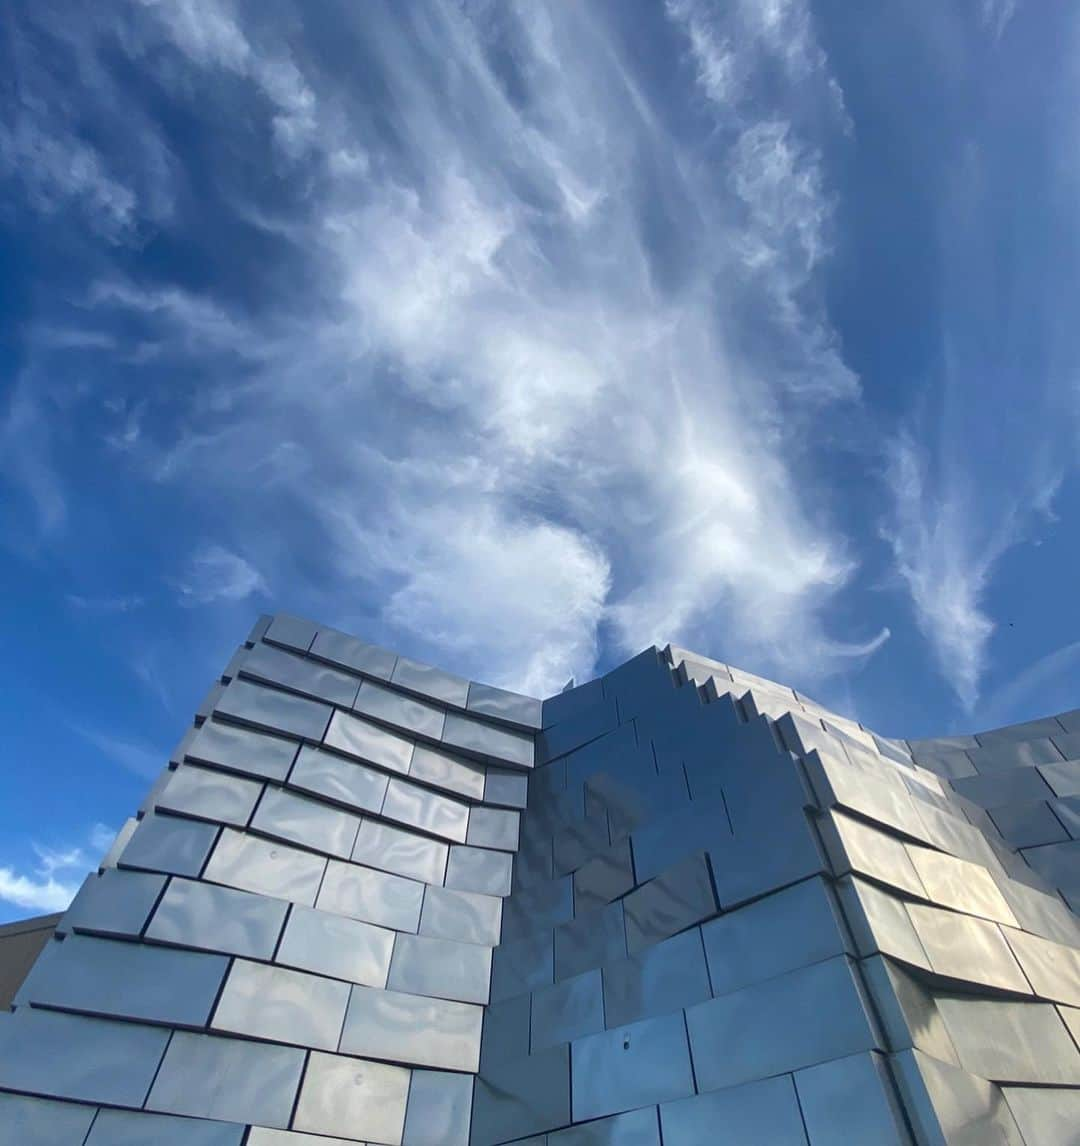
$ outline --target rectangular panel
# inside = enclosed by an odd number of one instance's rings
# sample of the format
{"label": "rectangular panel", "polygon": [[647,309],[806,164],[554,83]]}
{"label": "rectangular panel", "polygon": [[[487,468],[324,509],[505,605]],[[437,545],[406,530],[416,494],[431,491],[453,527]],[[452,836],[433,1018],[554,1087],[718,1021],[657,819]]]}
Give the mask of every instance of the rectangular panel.
{"label": "rectangular panel", "polygon": [[442,734],[442,743],[454,748],[496,760],[531,768],[534,762],[534,738],[531,734],[498,727],[452,712],[447,714]]}
{"label": "rectangular panel", "polygon": [[279,613],[272,618],[264,634],[265,639],[305,652],[311,645],[316,636],[317,627],[313,622],[287,614]]}
{"label": "rectangular panel", "polygon": [[321,910],[338,913],[398,931],[415,932],[418,928],[424,890],[424,884],[406,878],[352,864],[330,861],[315,905]]}
{"label": "rectangular panel", "polygon": [[220,830],[217,826],[151,813],[142,819],[120,856],[119,863],[121,867],[132,867],[193,877],[200,873]]}
{"label": "rectangular panel", "polygon": [[993,879],[984,867],[940,852],[908,845],[907,850],[929,898],[936,904],[1013,926],[1017,925],[1016,919]]}
{"label": "rectangular panel", "polygon": [[819,821],[822,838],[836,874],[842,875],[852,871],[868,876],[920,898],[928,898],[905,846],[901,841],[868,825],[834,811]]}
{"label": "rectangular panel", "polygon": [[357,678],[303,657],[261,643],[255,645],[240,664],[239,671],[242,676],[274,684],[345,707],[350,707],[355,699],[360,682]]}
{"label": "rectangular panel", "polygon": [[95,1106],[80,1105],[0,1092],[0,1146],[81,1146],[97,1111]]}
{"label": "rectangular panel", "polygon": [[325,858],[225,828],[206,868],[205,879],[274,897],[312,905],[328,862]]}
{"label": "rectangular panel", "polygon": [[374,987],[382,987],[386,985],[394,943],[395,933],[391,930],[328,912],[296,905],[292,910],[275,962]]}
{"label": "rectangular panel", "polygon": [[414,1070],[409,1092],[403,1146],[468,1146],[472,1103],[473,1079],[467,1074],[420,1070]]}
{"label": "rectangular panel", "polygon": [[525,993],[492,1003],[485,1008],[483,1032],[481,1046],[481,1071],[485,1072],[490,1065],[511,1061],[528,1056],[530,1048],[531,994]]}
{"label": "rectangular panel", "polygon": [[384,817],[458,843],[465,842],[469,819],[469,807],[465,804],[401,779],[394,778],[390,780],[382,810]]}
{"label": "rectangular panel", "polygon": [[469,690],[469,681],[405,657],[398,657],[391,679],[392,683],[410,691],[416,692],[462,709],[466,706]]}
{"label": "rectangular panel", "polygon": [[[688,1008],[686,1014],[696,1076],[701,1090],[713,1090],[875,1048],[875,1040],[865,1008],[847,959],[839,956]],[[829,1002],[829,1022],[823,1023],[817,1008],[826,998]],[[738,1054],[731,1054],[731,1047],[738,1047]]]}
{"label": "rectangular panel", "polygon": [[392,674],[397,658],[395,654],[379,647],[366,644],[348,635],[329,629],[320,629],[310,649],[310,655],[365,675],[388,680]]}
{"label": "rectangular panel", "polygon": [[576,1039],[571,1052],[573,1115],[575,1122],[691,1095],[695,1090],[685,1023],[681,1012]]}
{"label": "rectangular panel", "polygon": [[501,805],[524,810],[528,801],[528,775],[490,768],[487,772],[483,795],[484,801],[489,804]]}
{"label": "rectangular panel", "polygon": [[203,724],[185,750],[186,758],[214,764],[231,770],[282,782],[288,773],[299,745],[295,741],[256,732],[220,721],[208,720]]}
{"label": "rectangular panel", "polygon": [[503,897],[511,894],[513,858],[507,853],[462,845],[451,845],[445,881],[445,887]]}
{"label": "rectangular panel", "polygon": [[271,959],[289,907],[281,900],[226,887],[174,878],[154,915],[147,932],[147,939],[263,959]]}
{"label": "rectangular panel", "polygon": [[569,1046],[563,1045],[522,1059],[487,1062],[475,1085],[473,1115],[472,1146],[488,1146],[567,1125],[570,1120],[570,1091]]}
{"label": "rectangular panel", "polygon": [[97,1014],[198,1027],[205,1025],[229,963],[225,957],[77,935],[47,943],[19,992],[16,1000]]}
{"label": "rectangular panel", "polygon": [[533,933],[543,928],[549,929],[558,924],[571,920],[573,915],[572,879],[568,876],[538,883],[517,891],[504,903],[502,936],[504,942]]}
{"label": "rectangular panel", "polygon": [[507,851],[516,851],[518,846],[519,813],[515,811],[474,806],[471,810],[466,842],[471,845],[491,848]]}
{"label": "rectangular panel", "polygon": [[225,689],[216,704],[216,712],[242,722],[316,742],[321,741],[333,709],[328,705],[242,680],[236,679]]}
{"label": "rectangular panel", "polygon": [[713,1146],[747,1146],[759,1143],[771,1146],[806,1146],[807,1141],[792,1079],[788,1075],[751,1082],[719,1091],[662,1104],[660,1110],[664,1146],[698,1146],[706,1142]]}
{"label": "rectangular panel", "polygon": [[366,680],[361,686],[354,707],[357,712],[433,740],[438,740],[442,732],[445,714],[441,708],[414,699],[401,693]]}
{"label": "rectangular panel", "polygon": [[604,1014],[603,993],[600,970],[593,970],[549,986],[538,988],[532,995],[530,1049],[534,1052],[604,1029]]}
{"label": "rectangular panel", "polygon": [[475,1072],[478,1068],[483,1009],[476,1005],[357,986],[352,989],[339,1049],[344,1053],[386,1059],[419,1065]]}
{"label": "rectangular panel", "polygon": [[573,876],[575,910],[580,914],[608,903],[623,895],[635,886],[635,879],[629,837],[612,845],[577,869]]}
{"label": "rectangular panel", "polygon": [[301,844],[308,848],[343,858],[349,858],[361,822],[358,816],[276,788],[267,788],[251,821],[252,829],[279,838]]}
{"label": "rectangular panel", "polygon": [[1056,796],[1063,798],[1080,795],[1080,759],[1061,763],[1045,765],[1038,768],[1039,773],[1050,787]]}
{"label": "rectangular panel", "polygon": [[1080,1091],[1043,1088],[1004,1087],[1003,1093],[1027,1146],[1054,1146],[1076,1140],[1077,1128],[1080,1124]]}
{"label": "rectangular panel", "polygon": [[137,1107],[142,1105],[169,1040],[170,1030],[164,1028],[106,1021],[21,1006],[12,1013],[0,1014],[0,1087],[49,1096]]}
{"label": "rectangular panel", "polygon": [[555,978],[560,980],[618,959],[627,954],[624,930],[623,905],[617,902],[557,927],[554,932],[555,944]]}
{"label": "rectangular panel", "polygon": [[184,763],[172,775],[165,789],[156,799],[156,808],[217,822],[226,823],[241,827],[246,825],[262,790],[262,785],[256,782]]}
{"label": "rectangular panel", "polygon": [[607,1026],[616,1027],[644,1018],[668,1014],[709,998],[711,993],[700,929],[694,928],[629,957],[606,964],[603,968],[604,1008]]}
{"label": "rectangular panel", "polygon": [[111,1109],[102,1109],[98,1115],[85,1146],[205,1146],[241,1146],[245,1127],[234,1123],[187,1118],[170,1115]]}
{"label": "rectangular panel", "polygon": [[609,840],[607,815],[596,818],[571,821],[553,834],[553,855],[555,871],[559,874],[564,874],[580,867],[609,847]]}
{"label": "rectangular panel", "polygon": [[873,1143],[877,1146],[908,1146],[910,1141],[893,1095],[893,1087],[881,1056],[864,1053],[802,1069],[793,1076],[811,1146],[849,1146],[854,1142]]}
{"label": "rectangular panel", "polygon": [[491,946],[499,942],[502,901],[498,897],[438,887],[427,887],[420,922],[420,933],[429,936]]}
{"label": "rectangular panel", "polygon": [[156,873],[132,872],[111,868],[99,875],[95,874],[88,876],[57,927],[58,933],[76,930],[119,935],[138,936],[165,885],[167,877]]}
{"label": "rectangular panel", "polygon": [[540,729],[542,721],[541,714],[542,702],[531,697],[486,685],[473,682],[470,686],[466,706],[469,711],[533,729]]}
{"label": "rectangular panel", "polygon": [[399,934],[395,940],[388,985],[393,989],[413,994],[484,1004],[488,1001],[492,959],[492,951],[485,947],[451,940],[404,934]]}
{"label": "rectangular panel", "polygon": [[146,1103],[147,1109],[280,1128],[287,1127],[303,1069],[306,1052],[298,1048],[209,1035],[178,1031],[173,1036]]}
{"label": "rectangular panel", "polygon": [[346,760],[334,754],[304,745],[289,777],[289,786],[303,790],[347,806],[356,811],[377,813],[381,810],[388,782],[386,775],[362,764]]}
{"label": "rectangular panel", "polygon": [[448,845],[371,819],[364,819],[351,854],[353,861],[409,878],[439,885],[443,884],[448,856]]}
{"label": "rectangular panel", "polygon": [[353,1139],[360,1135],[366,1140],[393,1146],[401,1146],[411,1071],[405,1068],[313,1051],[309,1060],[293,1125],[296,1130]]}
{"label": "rectangular panel", "polygon": [[633,954],[698,922],[716,914],[719,908],[713,889],[707,857],[701,852],[688,857],[626,896],[622,901],[625,916],[627,951]]}
{"label": "rectangular panel", "polygon": [[948,977],[1028,994],[1032,990],[997,926],[988,921],[920,904],[907,904],[907,911],[917,934],[935,972]]}
{"label": "rectangular panel", "polygon": [[485,798],[485,781],[486,771],[483,765],[462,759],[440,750],[418,744],[414,751],[409,772],[411,777],[460,794],[477,801]]}
{"label": "rectangular panel", "polygon": [[869,956],[879,952],[925,970],[931,970],[930,961],[914,928],[904,900],[855,877],[846,877],[837,884],[837,893],[844,908],[845,917],[854,939],[857,955]]}
{"label": "rectangular panel", "polygon": [[1080,1008],[1080,950],[1014,929],[1005,927],[1000,930],[1036,993],[1042,997]]}
{"label": "rectangular panel", "polygon": [[335,711],[324,739],[327,746],[369,762],[387,770],[403,773],[408,773],[414,749],[413,740],[395,734],[370,722],[340,711]]}
{"label": "rectangular panel", "polygon": [[307,1047],[336,1050],[351,987],[345,983],[298,971],[237,959],[233,964],[214,1015],[213,1024],[215,1029],[278,1042],[292,1043]]}
{"label": "rectangular panel", "polygon": [[553,982],[553,932],[545,929],[536,934],[508,942],[504,940],[493,952],[491,995],[493,1001],[507,998]]}

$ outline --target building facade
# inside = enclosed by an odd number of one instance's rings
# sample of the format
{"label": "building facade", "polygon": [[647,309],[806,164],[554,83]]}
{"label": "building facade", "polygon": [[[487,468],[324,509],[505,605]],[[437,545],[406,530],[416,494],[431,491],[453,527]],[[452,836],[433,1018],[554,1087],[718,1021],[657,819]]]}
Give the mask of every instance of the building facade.
{"label": "building facade", "polygon": [[344,1141],[411,1146],[692,1146],[803,1146],[984,1143],[1054,1146],[1080,1141],[1080,710],[971,737],[915,742],[886,739],[782,686],[676,648],[650,649],[610,673],[543,702],[461,679],[298,618],[262,618],[232,659],[139,810],[61,919],[0,1017],[0,1146],[327,1146]]}

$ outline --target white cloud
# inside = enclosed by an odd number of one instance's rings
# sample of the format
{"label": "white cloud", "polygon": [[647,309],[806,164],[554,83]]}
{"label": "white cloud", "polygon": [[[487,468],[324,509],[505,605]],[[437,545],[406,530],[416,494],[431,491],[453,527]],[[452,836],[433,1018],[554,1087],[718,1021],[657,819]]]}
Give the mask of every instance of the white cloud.
{"label": "white cloud", "polygon": [[182,604],[201,605],[219,601],[241,601],[252,595],[269,596],[269,588],[261,573],[245,558],[217,544],[207,544],[193,555],[182,578],[174,582]]}
{"label": "white cloud", "polygon": [[87,834],[90,851],[82,843],[58,849],[35,843],[30,844],[37,861],[27,870],[23,871],[9,865],[0,865],[0,899],[19,908],[49,913],[66,910],[82,881],[111,844],[115,834],[103,824],[95,823]]}

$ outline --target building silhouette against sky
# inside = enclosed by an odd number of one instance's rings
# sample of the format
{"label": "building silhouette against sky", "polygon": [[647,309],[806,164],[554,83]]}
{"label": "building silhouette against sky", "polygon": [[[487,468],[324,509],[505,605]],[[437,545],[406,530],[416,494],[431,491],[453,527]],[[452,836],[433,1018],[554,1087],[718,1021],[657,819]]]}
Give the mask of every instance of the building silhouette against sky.
{"label": "building silhouette against sky", "polygon": [[530,1146],[750,1146],[975,1143],[1057,1146],[1080,1139],[1080,711],[970,737],[914,742],[886,739],[782,686],[676,648],[651,648],[608,674],[543,702],[461,679],[292,616],[263,618],[230,662],[142,806],[61,920],[15,926],[0,944],[14,1006],[0,1017],[0,1146],[323,1146],[342,1141],[418,1146],[528,1142]]}

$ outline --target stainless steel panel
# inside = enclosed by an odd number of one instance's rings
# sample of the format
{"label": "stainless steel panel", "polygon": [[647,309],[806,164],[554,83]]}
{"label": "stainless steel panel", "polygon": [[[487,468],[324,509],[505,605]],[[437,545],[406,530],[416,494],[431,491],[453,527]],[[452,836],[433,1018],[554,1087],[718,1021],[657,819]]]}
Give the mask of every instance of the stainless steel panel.
{"label": "stainless steel panel", "polygon": [[493,952],[491,987],[491,997],[493,1001],[503,999],[552,982],[553,978],[553,936],[551,931],[545,930],[510,942],[504,941]]}
{"label": "stainless steel panel", "polygon": [[316,904],[320,910],[333,912],[399,931],[415,932],[418,928],[425,885],[409,879],[351,864],[330,860]]}
{"label": "stainless steel panel", "polygon": [[1038,770],[1032,767],[1015,770],[958,778],[952,782],[952,787],[963,796],[985,808],[993,808],[1008,804],[1051,799],[1053,792]]}
{"label": "stainless steel panel", "polygon": [[317,626],[310,621],[287,614],[279,613],[273,617],[264,634],[264,639],[306,652],[316,637]]}
{"label": "stainless steel panel", "polygon": [[721,995],[844,952],[845,942],[824,881],[816,879],[800,883],[706,923],[701,927],[714,995]]}
{"label": "stainless steel panel", "polygon": [[553,859],[555,872],[561,875],[575,870],[606,850],[609,844],[607,815],[597,818],[573,820],[553,834]]}
{"label": "stainless steel panel", "polygon": [[574,871],[573,881],[575,910],[579,914],[604,905],[631,890],[635,884],[635,880],[629,839],[626,838],[610,846],[603,852]]}
{"label": "stainless steel panel", "polygon": [[550,1134],[547,1140],[547,1146],[661,1146],[658,1112],[655,1106],[593,1121]]}
{"label": "stainless steel panel", "polygon": [[[967,755],[978,771],[984,773],[1007,769],[1055,763],[1062,759],[1062,755],[1047,736],[1019,742],[995,744],[968,750]],[[1048,725],[1053,731],[1058,732],[1057,727]]]}
{"label": "stainless steel panel", "polygon": [[10,1014],[0,1013],[0,1088],[84,1101],[139,1107],[143,1103],[168,1042],[171,1031],[165,1028],[107,1021],[22,1006]]}
{"label": "stainless steel panel", "polygon": [[469,691],[469,681],[405,657],[398,657],[391,679],[392,683],[403,689],[416,692],[459,708],[465,708]]}
{"label": "stainless steel panel", "polygon": [[445,887],[504,897],[511,893],[513,858],[507,853],[461,845],[452,845],[450,851],[445,880]]}
{"label": "stainless steel panel", "polygon": [[337,710],[332,718],[324,739],[326,745],[391,771],[408,773],[414,749],[413,740],[395,734],[367,721]]}
{"label": "stainless steel panel", "polygon": [[543,928],[549,928],[573,918],[572,877],[563,877],[558,879],[541,882],[515,892],[504,904],[502,934],[503,942],[525,936]]}
{"label": "stainless steel panel", "polygon": [[702,852],[690,856],[624,897],[622,901],[626,925],[626,941],[628,953],[633,954],[716,914],[719,908],[714,892],[707,858]]}
{"label": "stainless steel panel", "polygon": [[212,1025],[215,1029],[275,1041],[322,1049],[336,1049],[351,989],[347,984],[298,971],[237,959],[233,964],[215,1012]]}
{"label": "stainless steel panel", "polygon": [[481,1072],[492,1064],[511,1061],[528,1056],[530,1047],[531,994],[525,993],[490,1004],[485,1008],[481,1052]]}
{"label": "stainless steel panel", "polygon": [[359,679],[309,659],[261,643],[255,645],[240,664],[239,671],[242,676],[271,683],[345,707],[350,707],[355,699],[360,683]]}
{"label": "stainless steel panel", "polygon": [[382,987],[386,985],[396,933],[388,929],[328,912],[296,905],[291,912],[275,962],[374,987]]}
{"label": "stainless steel panel", "polygon": [[919,904],[908,904],[907,911],[933,970],[941,975],[1027,994],[1031,994],[1031,988],[997,926],[988,921]]}
{"label": "stainless steel panel", "polygon": [[1080,795],[1080,759],[1066,762],[1041,766],[1037,770],[1053,791],[1055,795],[1062,798]]}
{"label": "stainless steel panel", "polygon": [[178,1031],[173,1036],[146,1103],[147,1109],[280,1128],[288,1126],[305,1059],[305,1050],[232,1038]]}
{"label": "stainless steel panel", "polygon": [[367,680],[362,684],[354,705],[356,711],[397,727],[433,740],[439,740],[443,729],[445,714],[441,708],[417,700]]}
{"label": "stainless steel panel", "polygon": [[859,956],[868,956],[880,952],[902,961],[930,971],[930,962],[915,930],[903,900],[855,877],[846,877],[837,884],[837,892]]}
{"label": "stainless steel panel", "polygon": [[216,712],[242,722],[316,742],[321,740],[333,710],[329,705],[238,679],[230,683],[218,700],[215,707]]}
{"label": "stainless steel panel", "polygon": [[530,1047],[533,1052],[603,1030],[604,1026],[604,1002],[600,970],[593,970],[555,984],[537,989],[532,995]]}
{"label": "stainless steel panel", "polygon": [[171,1115],[109,1109],[102,1109],[96,1118],[86,1146],[168,1146],[241,1146],[246,1127],[235,1123],[187,1118]]}
{"label": "stainless steel panel", "polygon": [[786,1075],[752,1082],[718,1091],[663,1104],[660,1109],[664,1146],[700,1146],[706,1142],[713,1146],[748,1146],[759,1143],[763,1146],[806,1146],[807,1141],[791,1076]]}
{"label": "stainless steel panel", "polygon": [[1068,798],[1052,799],[1050,805],[1054,814],[1065,830],[1068,838],[1075,840],[1080,840],[1080,797],[1066,797]]}
{"label": "stainless steel panel", "polygon": [[497,727],[450,711],[446,716],[442,734],[442,743],[451,747],[531,769],[534,763],[534,739],[532,734]]}
{"label": "stainless steel panel", "polygon": [[251,821],[251,829],[279,838],[302,844],[308,848],[343,858],[349,857],[360,826],[360,816],[275,788],[267,788]]}
{"label": "stainless steel panel", "polygon": [[620,901],[554,928],[555,978],[561,980],[620,958],[627,954],[625,941],[623,907]]}
{"label": "stainless steel panel", "polygon": [[872,1143],[876,1146],[909,1146],[911,1140],[903,1126],[903,1117],[896,1104],[885,1064],[879,1055],[864,1053],[810,1067],[795,1073],[794,1080],[810,1146],[848,1146],[852,1143]]}
{"label": "stainless steel panel", "polygon": [[161,901],[146,932],[147,938],[169,943],[264,959],[271,959],[289,907],[284,901],[226,887],[174,878]]}
{"label": "stainless steel panel", "polygon": [[403,1146],[468,1146],[472,1101],[473,1079],[467,1074],[414,1070],[409,1092],[403,1142]]}
{"label": "stainless steel panel", "polygon": [[485,767],[419,743],[415,749],[409,771],[411,777],[460,794],[477,801],[485,798]]}
{"label": "stainless steel panel", "polygon": [[842,875],[852,871],[878,880],[920,898],[928,898],[906,848],[901,841],[882,831],[834,811],[820,821],[821,834],[836,874]]}
{"label": "stainless steel panel", "polygon": [[96,1112],[96,1107],[66,1103],[20,1095],[0,1093],[0,1146],[81,1146]]}
{"label": "stainless steel panel", "polygon": [[220,830],[216,825],[206,824],[150,813],[142,819],[120,856],[118,865],[188,876],[198,876]]}
{"label": "stainless steel panel", "polygon": [[367,645],[352,637],[334,630],[320,629],[310,649],[310,655],[363,674],[389,681],[397,659],[396,654],[375,646]]}
{"label": "stainless steel panel", "polygon": [[1025,1146],[1068,1146],[1080,1142],[1080,1091],[1043,1088],[1005,1087],[1002,1092],[1022,1135]]}
{"label": "stainless steel panel", "polygon": [[420,922],[420,933],[424,935],[495,947],[499,940],[502,902],[498,897],[472,892],[436,887],[427,887]]}
{"label": "stainless steel panel", "polygon": [[242,827],[246,825],[262,790],[262,785],[256,782],[184,763],[174,772],[168,784],[156,800],[157,808],[217,822],[226,823]]}
{"label": "stainless steel panel", "polygon": [[528,775],[488,768],[483,794],[484,801],[489,804],[501,805],[524,810],[528,800]]}
{"label": "stainless steel panel", "polygon": [[296,1130],[349,1138],[360,1136],[367,1140],[394,1146],[401,1146],[411,1071],[405,1068],[316,1052],[310,1056],[293,1125]]}
{"label": "stainless steel panel", "polygon": [[983,918],[1015,926],[1017,921],[993,879],[984,867],[943,853],[909,845],[907,850],[928,896],[934,903]]}
{"label": "stainless steel panel", "polygon": [[1080,1008],[1080,950],[1011,928],[1001,928],[1002,933],[1037,995]]}
{"label": "stainless steel panel", "polygon": [[[688,1008],[686,1014],[698,1086],[703,1090],[715,1089],[811,1065],[875,1047],[876,1041],[863,1001],[846,958],[836,957]],[[821,1022],[815,1007],[824,999],[829,1000],[829,1022]],[[740,1048],[737,1054],[730,1053],[732,1047]]]}
{"label": "stainless steel panel", "polygon": [[325,858],[225,828],[206,867],[205,879],[274,897],[312,905],[327,865]]}
{"label": "stainless steel panel", "polygon": [[399,934],[395,941],[388,982],[391,988],[413,994],[484,1004],[488,1001],[492,959],[492,952],[489,948],[451,940],[404,934]]}
{"label": "stainless steel panel", "polygon": [[99,867],[103,869],[115,868],[121,854],[139,825],[139,821],[133,817],[129,817],[121,827],[100,863]]}
{"label": "stainless steel panel", "polygon": [[57,928],[59,934],[75,929],[114,935],[138,935],[165,885],[167,876],[157,874],[125,871],[111,867],[99,875],[91,874],[84,882]]}
{"label": "stainless steel panel", "polygon": [[441,886],[444,880],[448,854],[448,845],[371,819],[364,819],[352,850],[353,861],[402,876]]}
{"label": "stainless steel panel", "polygon": [[632,956],[606,964],[603,968],[604,1010],[607,1026],[620,1026],[643,1018],[660,1016],[708,999],[711,992],[700,929],[694,928]]}
{"label": "stainless steel panel", "polygon": [[304,745],[289,777],[289,785],[346,805],[354,810],[377,813],[381,810],[388,782],[387,776],[365,765],[345,760],[328,752]]}
{"label": "stainless steel panel", "polygon": [[474,682],[470,685],[467,702],[467,710],[534,729],[540,729],[542,718],[542,701],[533,698],[491,686]]}
{"label": "stainless steel panel", "polygon": [[571,1053],[573,1118],[578,1121],[684,1097],[695,1093],[684,1015],[680,1012],[575,1039]]}
{"label": "stainless steel panel", "polygon": [[516,851],[518,846],[519,813],[515,811],[483,807],[473,807],[471,811],[466,842],[471,845],[492,848],[507,851]]}
{"label": "stainless steel panel", "polygon": [[229,963],[225,957],[77,935],[47,943],[19,992],[16,1000],[97,1014],[191,1026],[205,1025]]}
{"label": "stainless steel panel", "polygon": [[1046,802],[991,808],[989,814],[995,826],[1009,845],[1015,849],[1058,842],[1069,839],[1070,835]]}
{"label": "stainless steel panel", "polygon": [[472,1146],[487,1146],[566,1125],[570,1120],[570,1091],[569,1046],[560,1046],[523,1059],[494,1061],[485,1065],[475,1084],[473,1112]]}
{"label": "stainless steel panel", "polygon": [[278,1130],[260,1127],[252,1127],[245,1146],[340,1146],[343,1140],[338,1137],[307,1134],[295,1131]]}
{"label": "stainless steel panel", "polygon": [[186,749],[186,758],[214,764],[231,770],[283,782],[295,758],[298,745],[296,741],[260,733],[218,721],[209,720],[204,723]]}
{"label": "stainless steel panel", "polygon": [[465,840],[469,818],[469,807],[465,804],[403,780],[395,778],[390,780],[382,810],[383,817],[462,844]]}
{"label": "stainless steel panel", "polygon": [[385,990],[357,986],[352,988],[339,1049],[344,1053],[386,1059],[418,1065],[475,1072],[479,1067],[480,1044],[483,1010],[481,1006]]}
{"label": "stainless steel panel", "polygon": [[1023,852],[1024,857],[1031,866],[1051,884],[1064,890],[1067,895],[1080,893],[1080,842],[1073,841],[1065,843],[1054,844],[1028,849]]}
{"label": "stainless steel panel", "polygon": [[881,957],[873,957],[860,962],[860,972],[884,1032],[884,1046],[895,1053],[913,1047],[943,1062],[959,1065],[957,1055],[933,998],[926,988],[900,967]]}

